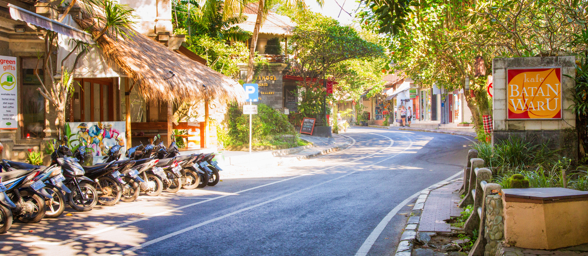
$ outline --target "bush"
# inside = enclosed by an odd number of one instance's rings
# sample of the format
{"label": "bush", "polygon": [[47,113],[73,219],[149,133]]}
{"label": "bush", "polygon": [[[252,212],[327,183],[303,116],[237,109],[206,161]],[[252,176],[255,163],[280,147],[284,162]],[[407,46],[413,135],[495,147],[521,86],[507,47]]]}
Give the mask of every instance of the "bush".
{"label": "bush", "polygon": [[389,126],[389,116],[387,115],[384,116],[383,126]]}
{"label": "bush", "polygon": [[[253,145],[262,146],[268,146],[272,145],[276,146],[285,147],[298,144],[298,136],[292,124],[288,120],[288,116],[264,104],[258,104],[258,114],[252,116]],[[227,123],[228,127],[226,133],[217,131],[219,138],[225,147],[234,147],[244,146],[249,144],[249,115],[242,114],[242,108],[236,104],[230,104],[228,112]],[[287,140],[292,137],[292,141]]]}
{"label": "bush", "polygon": [[509,179],[509,187],[512,188],[529,188],[529,180],[526,179],[523,175],[519,174],[513,174]]}
{"label": "bush", "polygon": [[280,39],[278,38],[273,38],[268,40],[265,48],[265,53],[268,54],[274,54],[278,55],[282,54],[282,48],[280,44]]}

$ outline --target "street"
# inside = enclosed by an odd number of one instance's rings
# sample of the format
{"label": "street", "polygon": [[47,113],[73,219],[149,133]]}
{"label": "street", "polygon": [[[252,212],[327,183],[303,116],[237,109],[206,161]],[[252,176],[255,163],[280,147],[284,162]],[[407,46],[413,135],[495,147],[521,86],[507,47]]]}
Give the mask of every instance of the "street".
{"label": "street", "polygon": [[[353,141],[349,148],[323,156],[285,166],[264,169],[251,173],[221,172],[221,182],[217,186],[193,190],[182,190],[176,194],[165,193],[158,197],[140,196],[138,201],[131,203],[120,203],[113,207],[96,207],[92,212],[75,212],[68,207],[64,215],[57,219],[44,219],[36,224],[15,223],[8,233],[0,235],[2,247],[0,254],[21,255],[121,254],[164,255],[367,255],[389,255],[394,252],[411,209],[405,205],[415,202],[408,199],[416,193],[461,171],[472,138],[442,134],[352,127],[344,135]],[[391,214],[392,218],[387,222],[385,217]]]}

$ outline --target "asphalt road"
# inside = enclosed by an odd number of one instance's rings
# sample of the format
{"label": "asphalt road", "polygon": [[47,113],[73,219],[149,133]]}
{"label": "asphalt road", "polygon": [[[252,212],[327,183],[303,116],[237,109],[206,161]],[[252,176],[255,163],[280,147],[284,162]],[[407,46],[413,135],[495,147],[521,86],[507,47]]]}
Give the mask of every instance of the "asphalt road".
{"label": "asphalt road", "polygon": [[[292,165],[268,168],[247,175],[221,174],[222,181],[217,186],[154,197],[143,196],[135,203],[121,203],[112,207],[100,207],[90,212],[79,213],[68,209],[68,214],[57,219],[44,219],[41,223],[31,224],[15,223],[8,234],[0,235],[0,254],[53,255],[96,254],[182,255],[389,255],[394,252],[411,208],[406,205],[407,199],[421,190],[461,171],[471,141],[465,137],[442,134],[387,130],[368,128],[351,128],[345,135],[354,141],[349,148],[325,156],[298,162]],[[387,222],[386,215],[393,217]]]}

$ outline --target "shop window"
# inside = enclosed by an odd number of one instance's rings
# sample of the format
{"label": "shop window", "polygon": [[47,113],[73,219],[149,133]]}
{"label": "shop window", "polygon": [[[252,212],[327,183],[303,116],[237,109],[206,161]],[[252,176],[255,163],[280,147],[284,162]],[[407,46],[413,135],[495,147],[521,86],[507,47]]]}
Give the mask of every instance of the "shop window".
{"label": "shop window", "polygon": [[42,86],[37,77],[36,72],[39,72],[39,76],[43,79],[43,75],[42,69],[35,69],[37,60],[36,58],[23,58],[22,79],[21,101],[22,103],[22,138],[43,138],[44,134],[43,134],[45,115],[45,99],[38,90]]}

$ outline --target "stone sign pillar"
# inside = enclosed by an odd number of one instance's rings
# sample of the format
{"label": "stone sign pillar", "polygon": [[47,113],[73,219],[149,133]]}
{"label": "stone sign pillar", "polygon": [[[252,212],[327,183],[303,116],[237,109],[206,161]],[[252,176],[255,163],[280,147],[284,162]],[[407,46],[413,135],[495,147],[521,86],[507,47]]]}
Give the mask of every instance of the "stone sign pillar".
{"label": "stone sign pillar", "polygon": [[574,79],[567,76],[575,77],[575,59],[572,55],[562,57],[537,57],[493,59],[493,129],[492,144],[507,140],[513,137],[518,137],[535,144],[547,143],[551,149],[563,149],[562,153],[566,156],[573,159],[578,159],[578,143],[576,129],[576,117],[574,112],[568,108],[573,104],[572,95],[575,84]]}

